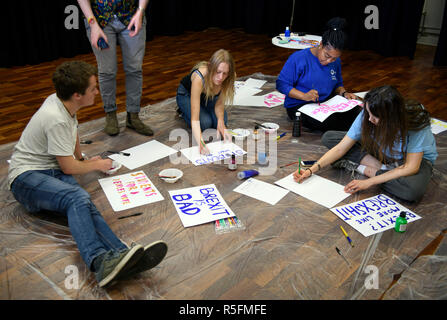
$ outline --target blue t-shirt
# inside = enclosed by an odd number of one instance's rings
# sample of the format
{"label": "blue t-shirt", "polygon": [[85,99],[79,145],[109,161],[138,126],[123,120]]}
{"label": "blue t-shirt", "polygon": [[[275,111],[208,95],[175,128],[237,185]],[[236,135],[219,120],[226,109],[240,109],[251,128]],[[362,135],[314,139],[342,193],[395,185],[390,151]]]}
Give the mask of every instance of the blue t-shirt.
{"label": "blue t-shirt", "polygon": [[313,89],[317,90],[319,95],[319,100],[322,102],[328,99],[332,92],[337,88],[343,86],[343,81],[341,73],[341,61],[339,57],[333,62],[325,66],[321,65],[317,57],[313,55],[309,48],[294,53],[288,58],[276,81],[276,86],[277,90],[286,95],[284,103],[284,107],[289,108],[306,104],[311,102],[292,98],[288,96],[291,89],[295,88],[300,91],[305,93]]}
{"label": "blue t-shirt", "polygon": [[[434,136],[431,130],[431,126],[428,126],[418,131],[408,131],[407,137],[406,148],[406,153],[414,153],[423,152],[423,158],[429,160],[433,165],[438,155],[436,148],[436,144]],[[347,134],[350,138],[357,141],[361,140],[362,123],[364,111],[362,110],[357,117],[351,126]],[[387,151],[382,150],[388,158],[393,158],[399,160],[403,158],[403,154],[401,152],[401,148],[402,144],[401,141],[396,141],[393,147],[393,151],[396,152],[394,156]]]}

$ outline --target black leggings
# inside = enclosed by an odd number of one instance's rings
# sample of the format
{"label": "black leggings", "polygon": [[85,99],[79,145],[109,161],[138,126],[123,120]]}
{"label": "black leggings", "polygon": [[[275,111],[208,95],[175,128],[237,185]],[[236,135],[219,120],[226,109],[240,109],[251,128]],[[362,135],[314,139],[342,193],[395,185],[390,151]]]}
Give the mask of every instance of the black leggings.
{"label": "black leggings", "polygon": [[[348,111],[344,112],[338,112],[334,113],[328,117],[325,121],[321,122],[301,112],[302,126],[312,130],[318,130],[324,132],[331,130],[342,131],[348,131],[355,119],[362,109],[363,108],[359,106],[357,106],[352,109]],[[297,107],[287,108],[287,113],[290,119],[294,120],[296,116],[295,115],[298,110],[301,106],[295,106]]]}

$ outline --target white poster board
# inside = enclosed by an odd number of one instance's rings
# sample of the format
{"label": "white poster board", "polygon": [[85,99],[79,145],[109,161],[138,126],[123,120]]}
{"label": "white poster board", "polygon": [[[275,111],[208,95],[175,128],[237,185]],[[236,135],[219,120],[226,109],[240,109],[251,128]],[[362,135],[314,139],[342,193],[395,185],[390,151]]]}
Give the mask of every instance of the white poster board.
{"label": "white poster board", "polygon": [[199,146],[196,146],[184,149],[181,150],[181,153],[196,166],[207,164],[226,159],[231,158],[232,154],[236,156],[240,156],[246,154],[246,151],[245,151],[235,144],[231,142],[216,141],[211,143],[206,144],[207,147],[211,154],[205,155],[200,154]]}
{"label": "white poster board", "polygon": [[341,96],[337,95],[332,98],[324,102],[321,102],[319,106],[318,103],[312,103],[303,105],[299,110],[301,112],[321,122],[334,113],[339,112],[344,112],[348,111],[352,109],[356,106],[362,104],[362,102],[357,100],[349,100]]}
{"label": "white poster board", "polygon": [[153,140],[142,144],[122,151],[126,153],[130,153],[130,156],[126,156],[119,154],[113,154],[108,157],[117,161],[129,169],[132,170],[139,167],[158,160],[177,152],[178,151],[155,140]]}
{"label": "white poster board", "polygon": [[108,199],[114,211],[120,211],[159,201],[164,200],[164,198],[151,181],[142,170],[132,173],[101,179],[98,180]]}
{"label": "white poster board", "polygon": [[274,205],[282,199],[289,191],[283,188],[278,187],[269,183],[264,182],[254,178],[250,178],[233,190],[233,191],[237,192],[267,203]]}
{"label": "white poster board", "polygon": [[366,237],[389,229],[394,228],[396,219],[400,214],[401,211],[407,211],[406,218],[409,223],[422,218],[420,216],[383,194],[379,194],[379,195],[353,203],[330,209],[332,212],[359,232]]}
{"label": "white poster board", "polygon": [[260,107],[272,108],[283,104],[285,99],[285,95],[277,91],[275,91],[259,96],[249,95],[245,96],[234,101],[233,105]]}
{"label": "white poster board", "polygon": [[207,185],[177,190],[168,191],[184,227],[189,227],[217,220],[235,216],[233,212],[226,203],[214,184]]}
{"label": "white poster board", "polygon": [[351,195],[343,191],[345,187],[332,181],[321,177],[315,174],[300,183],[294,181],[292,173],[284,178],[274,183],[297,194],[328,208],[332,207]]}

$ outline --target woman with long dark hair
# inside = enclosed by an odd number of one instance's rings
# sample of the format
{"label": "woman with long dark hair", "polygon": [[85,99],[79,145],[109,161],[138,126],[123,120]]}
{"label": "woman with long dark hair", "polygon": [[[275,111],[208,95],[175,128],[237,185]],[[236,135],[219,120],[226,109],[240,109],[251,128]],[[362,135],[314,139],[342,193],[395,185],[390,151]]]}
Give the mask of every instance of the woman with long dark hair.
{"label": "woman with long dark hair", "polygon": [[418,201],[425,192],[432,174],[432,167],[438,155],[435,140],[430,128],[430,115],[421,104],[409,101],[405,102],[400,93],[393,87],[388,85],[372,89],[365,95],[365,109],[357,117],[348,132],[334,131],[327,131],[322,138],[322,144],[331,149],[324,155],[311,167],[303,171],[294,173],[294,177],[297,182],[301,182],[323,167],[331,164],[336,168],[343,168],[358,172],[368,177],[368,179],[352,181],[345,186],[345,192],[352,193],[367,189],[374,185],[379,185],[386,191],[402,199],[409,201]]}
{"label": "woman with long dark hair", "polygon": [[[343,86],[340,57],[344,48],[346,39],[346,35],[343,30],[346,24],[345,19],[336,17],[328,21],[326,30],[322,36],[322,40],[319,46],[295,52],[288,59],[278,77],[276,84],[277,90],[286,95],[284,106],[290,119],[295,119],[296,111],[302,106],[309,103],[325,101],[335,95],[340,95],[348,99],[355,99],[356,97],[353,93],[349,93]],[[347,130],[361,110],[361,106],[357,106],[346,112],[332,114],[325,121],[321,122],[305,114],[302,114],[302,125],[312,130],[319,130],[324,132],[328,130]]]}

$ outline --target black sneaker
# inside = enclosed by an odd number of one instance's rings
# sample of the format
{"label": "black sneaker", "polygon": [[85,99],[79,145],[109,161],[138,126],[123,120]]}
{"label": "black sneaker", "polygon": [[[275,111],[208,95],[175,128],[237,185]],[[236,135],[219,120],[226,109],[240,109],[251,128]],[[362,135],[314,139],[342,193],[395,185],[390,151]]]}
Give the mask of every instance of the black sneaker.
{"label": "black sneaker", "polygon": [[[167,244],[162,241],[156,241],[144,247],[144,253],[142,256],[134,266],[124,273],[123,273],[122,277],[130,277],[134,275],[151,269],[158,265],[162,261],[166,255],[168,248]],[[132,243],[132,248],[134,245]]]}
{"label": "black sneaker", "polygon": [[136,245],[131,248],[121,251],[108,251],[105,255],[99,269],[96,273],[96,278],[98,282],[100,287],[104,287],[112,281],[125,273],[138,262],[144,253],[144,248],[140,245]]}

